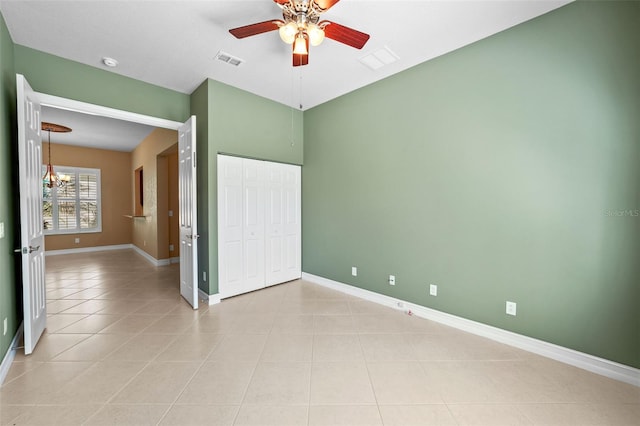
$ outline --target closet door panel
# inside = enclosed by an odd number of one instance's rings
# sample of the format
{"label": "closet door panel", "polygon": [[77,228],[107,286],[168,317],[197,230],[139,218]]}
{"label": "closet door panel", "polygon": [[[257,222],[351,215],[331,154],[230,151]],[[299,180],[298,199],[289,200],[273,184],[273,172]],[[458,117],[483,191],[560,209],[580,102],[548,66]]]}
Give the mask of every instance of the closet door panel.
{"label": "closet door panel", "polygon": [[271,163],[267,163],[267,195],[266,218],[266,244],[267,248],[266,259],[266,284],[271,285],[287,281],[284,277],[283,260],[284,241],[283,224],[284,219],[283,210],[283,172],[281,164]]}
{"label": "closet door panel", "polygon": [[269,189],[269,195],[267,210],[267,238],[270,242],[267,246],[269,250],[267,254],[267,286],[296,279],[301,277],[300,259],[301,250],[300,241],[300,167],[284,164],[270,163],[270,178],[267,184]]}
{"label": "closet door panel", "polygon": [[301,170],[299,166],[283,165],[284,169],[283,196],[283,232],[285,244],[283,244],[283,279],[286,281],[301,278],[301,174]]}
{"label": "closet door panel", "polygon": [[264,176],[264,167],[261,161],[243,159],[243,166],[243,229],[244,251],[244,273],[245,287],[249,292],[265,287],[265,243]]}
{"label": "closet door panel", "polygon": [[219,230],[218,246],[219,254],[219,286],[222,298],[245,292],[243,273],[243,234],[242,217],[243,205],[242,182],[242,159],[230,157],[219,157],[218,168],[219,189],[218,198]]}

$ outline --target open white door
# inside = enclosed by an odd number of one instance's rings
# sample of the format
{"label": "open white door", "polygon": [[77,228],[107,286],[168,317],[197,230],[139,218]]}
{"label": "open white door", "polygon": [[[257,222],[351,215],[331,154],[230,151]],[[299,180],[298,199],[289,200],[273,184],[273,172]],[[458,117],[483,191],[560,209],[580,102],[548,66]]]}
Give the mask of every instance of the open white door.
{"label": "open white door", "polygon": [[25,354],[31,354],[46,326],[46,297],[44,243],[42,211],[42,154],[40,104],[35,93],[22,75],[17,74],[17,103],[20,203],[21,248],[24,315],[24,342]]}
{"label": "open white door", "polygon": [[197,204],[196,181],[196,138],[195,133],[196,117],[192,116],[178,129],[179,139],[179,206],[180,240],[181,244],[180,253],[180,291],[182,296],[192,305],[194,309],[198,309],[197,250]]}

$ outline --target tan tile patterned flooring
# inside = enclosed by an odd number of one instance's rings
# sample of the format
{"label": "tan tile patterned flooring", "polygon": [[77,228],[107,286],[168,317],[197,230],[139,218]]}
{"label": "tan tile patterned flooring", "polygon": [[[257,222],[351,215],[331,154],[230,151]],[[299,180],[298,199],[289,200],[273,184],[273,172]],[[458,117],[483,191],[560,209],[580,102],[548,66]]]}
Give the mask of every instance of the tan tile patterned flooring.
{"label": "tan tile patterned flooring", "polygon": [[194,312],[178,294],[178,266],[154,267],[130,250],[47,257],[48,301],[48,328],[32,356],[18,355],[0,392],[0,424],[5,425],[327,425],[640,425],[640,389],[497,343],[301,281],[292,282],[234,298]]}

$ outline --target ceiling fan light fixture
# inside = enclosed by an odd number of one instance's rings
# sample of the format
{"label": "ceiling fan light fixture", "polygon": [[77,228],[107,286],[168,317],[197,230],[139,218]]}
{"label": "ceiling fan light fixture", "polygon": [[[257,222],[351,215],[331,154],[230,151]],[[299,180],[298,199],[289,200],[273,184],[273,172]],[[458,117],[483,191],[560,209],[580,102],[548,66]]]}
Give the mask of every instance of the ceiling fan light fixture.
{"label": "ceiling fan light fixture", "polygon": [[310,44],[313,46],[317,46],[321,44],[324,40],[325,34],[324,30],[314,23],[310,23],[307,27],[307,33],[309,37]]}
{"label": "ceiling fan light fixture", "polygon": [[288,44],[292,44],[295,40],[298,32],[298,28],[296,23],[292,21],[284,25],[279,28],[279,34],[282,41]]}
{"label": "ceiling fan light fixture", "polygon": [[295,40],[294,44],[293,53],[297,55],[308,55],[308,53],[307,44],[304,36],[303,33],[299,33]]}

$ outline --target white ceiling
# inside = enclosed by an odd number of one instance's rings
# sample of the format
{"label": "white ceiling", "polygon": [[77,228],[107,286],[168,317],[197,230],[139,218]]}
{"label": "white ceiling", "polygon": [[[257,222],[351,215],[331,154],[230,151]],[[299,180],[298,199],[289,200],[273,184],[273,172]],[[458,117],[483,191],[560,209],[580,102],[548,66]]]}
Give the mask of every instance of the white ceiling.
{"label": "white ceiling", "polygon": [[[283,43],[275,31],[239,40],[228,33],[229,29],[262,21],[281,18],[280,8],[271,0],[110,0],[0,0],[0,8],[15,43],[181,92],[189,94],[206,79],[210,78],[296,108],[307,109],[533,18],[570,2],[572,0],[439,0],[385,1],[341,0],[321,17],[367,33],[372,37],[361,51],[328,39],[321,46],[311,47],[308,66],[293,68],[291,64],[291,47]],[[373,72],[359,61],[363,56],[383,48],[389,49],[400,59]],[[214,59],[220,50],[245,60],[238,68]],[[119,60],[118,68],[106,68],[100,61],[105,55]]]}
{"label": "white ceiling", "polygon": [[[322,17],[370,34],[371,38],[361,51],[328,39],[321,45],[311,48],[309,66],[295,68],[291,66],[291,48],[279,39],[276,31],[238,40],[228,33],[230,28],[281,17],[279,7],[271,0],[183,0],[179,1],[151,0],[108,1],[92,0],[61,1],[57,0],[0,0],[0,7],[14,42],[92,66],[101,67],[102,56],[114,57],[120,64],[114,72],[188,94],[208,77],[291,106],[309,108],[395,73],[501,31],[566,4],[568,0],[499,0],[383,1],[341,0]],[[374,72],[357,61],[361,56],[388,46],[400,59],[394,64]],[[246,61],[237,68],[214,59],[220,49]],[[294,86],[301,78],[303,82],[302,90]]]}
{"label": "white ceiling", "polygon": [[[136,123],[94,115],[75,112],[44,106],[41,113],[42,121],[55,123],[69,127],[73,130],[68,133],[59,133],[51,132],[51,142],[60,144],[90,147],[118,151],[132,151],[143,139],[147,137],[154,127]],[[43,141],[47,141],[49,136],[47,132],[42,132]]]}

